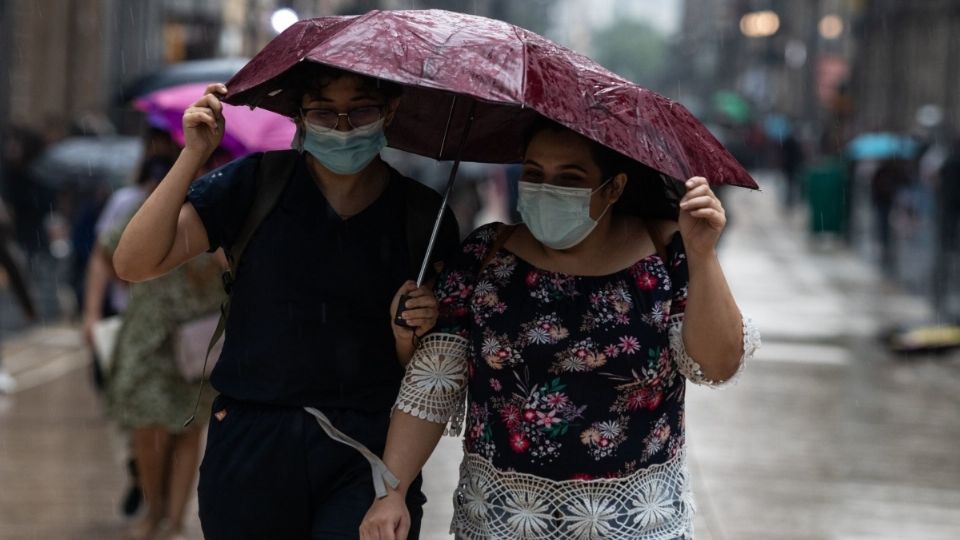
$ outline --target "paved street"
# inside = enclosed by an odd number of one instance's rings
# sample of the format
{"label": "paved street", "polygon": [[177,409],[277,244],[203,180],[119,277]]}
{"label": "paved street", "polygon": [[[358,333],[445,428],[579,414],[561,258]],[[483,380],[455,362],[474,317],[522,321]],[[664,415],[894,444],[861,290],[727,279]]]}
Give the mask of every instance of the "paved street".
{"label": "paved street", "polygon": [[[741,307],[762,328],[764,347],[736,385],[720,391],[689,387],[688,432],[694,486],[699,506],[696,538],[708,540],[954,540],[960,533],[960,355],[893,359],[880,348],[875,336],[890,325],[922,320],[929,315],[923,301],[888,286],[871,266],[828,242],[807,242],[801,216],[779,217],[775,179],[758,177],[766,192],[729,191],[724,195],[733,220],[722,247],[723,263]],[[104,539],[121,537],[124,525],[116,508],[125,483],[123,443],[106,422],[90,383],[88,363],[75,328],[49,326],[12,337],[2,346],[6,363],[21,385],[17,393],[0,399],[0,539]],[[429,501],[423,539],[445,539],[459,456],[458,441],[446,438],[425,471]],[[200,537],[195,520],[190,534]]]}

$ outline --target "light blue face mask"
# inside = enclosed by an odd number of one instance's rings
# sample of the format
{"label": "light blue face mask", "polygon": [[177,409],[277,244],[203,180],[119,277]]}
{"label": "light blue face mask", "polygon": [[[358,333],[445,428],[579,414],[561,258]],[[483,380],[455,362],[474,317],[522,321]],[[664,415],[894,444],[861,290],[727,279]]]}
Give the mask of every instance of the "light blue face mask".
{"label": "light blue face mask", "polygon": [[549,248],[560,250],[571,248],[581,243],[595,228],[609,207],[595,220],[590,216],[590,204],[592,195],[601,189],[614,178],[610,178],[596,189],[564,187],[519,181],[519,189],[518,210],[524,223],[535,238]]}
{"label": "light blue face mask", "polygon": [[306,150],[325,167],[334,173],[347,175],[359,173],[375,158],[386,145],[386,139],[384,133],[384,118],[374,123],[347,131],[340,131],[332,129],[325,129],[307,125],[305,131],[299,125],[291,147],[301,152]]}

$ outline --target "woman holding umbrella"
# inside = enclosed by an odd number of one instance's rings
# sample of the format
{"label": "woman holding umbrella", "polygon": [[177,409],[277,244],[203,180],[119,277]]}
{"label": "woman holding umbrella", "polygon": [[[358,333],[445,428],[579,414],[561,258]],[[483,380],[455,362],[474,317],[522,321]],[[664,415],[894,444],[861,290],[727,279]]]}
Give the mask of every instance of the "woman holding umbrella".
{"label": "woman holding umbrella", "polygon": [[725,224],[724,209],[703,177],[690,177],[679,205],[678,222],[638,216],[628,202],[637,189],[641,199],[656,196],[643,177],[630,177],[631,163],[624,156],[558,124],[543,121],[535,125],[525,151],[518,207],[524,223],[518,226],[491,225],[478,228],[464,243],[461,256],[450,261],[434,288],[442,312],[435,331],[423,339],[407,371],[390,428],[384,461],[400,480],[400,488],[374,503],[360,530],[362,539],[404,539],[409,527],[403,495],[436,445],[448,419],[457,433],[465,391],[468,397],[463,461],[454,503],[453,533],[463,540],[493,538],[669,540],[692,537],[693,506],[685,460],[684,391],[686,381],[714,386],[732,378],[759,344],[759,333],[739,312],[716,255],[716,245]]}
{"label": "woman holding umbrella", "polygon": [[[185,147],[173,167],[128,226],[113,259],[118,275],[129,281],[144,281],[168,272],[205,251],[232,247],[240,240],[263,182],[286,181],[275,207],[260,221],[235,267],[224,348],[210,380],[220,395],[213,405],[205,457],[200,470],[199,497],[201,523],[207,539],[278,538],[353,538],[369,503],[391,477],[374,453],[383,450],[391,405],[413,350],[413,338],[432,327],[438,312],[428,288],[408,282],[407,220],[415,197],[439,207],[439,195],[398,173],[378,157],[385,143],[383,128],[391,122],[400,99],[400,86],[306,62],[286,75],[284,85],[294,104],[298,152],[256,154],[237,160],[195,181],[196,170],[222,141],[224,124],[220,99],[226,92],[224,85],[213,85],[183,115]],[[439,256],[457,249],[456,223],[447,221],[436,252]],[[424,499],[414,479],[406,496],[416,531]],[[406,326],[388,321],[384,314],[397,306],[400,294],[408,294]],[[260,178],[269,158],[284,162],[286,178]]]}

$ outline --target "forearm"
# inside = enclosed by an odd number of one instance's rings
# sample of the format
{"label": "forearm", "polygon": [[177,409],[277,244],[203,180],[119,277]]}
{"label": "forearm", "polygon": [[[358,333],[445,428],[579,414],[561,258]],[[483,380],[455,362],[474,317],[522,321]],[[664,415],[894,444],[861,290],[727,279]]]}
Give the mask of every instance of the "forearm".
{"label": "forearm", "polygon": [[412,337],[395,335],[395,345],[397,358],[402,367],[406,367],[412,358],[416,347]]}
{"label": "forearm", "polygon": [[184,149],[164,179],[145,202],[127,226],[115,251],[113,261],[117,273],[125,279],[132,281],[139,281],[154,276],[169,255],[176,239],[179,216],[189,188],[198,171],[207,158],[195,152]]}
{"label": "forearm", "polygon": [[707,379],[719,381],[728,379],[736,372],[743,354],[743,331],[741,313],[730,290],[715,252],[703,254],[688,253],[689,281],[687,302],[684,314],[682,336],[687,353],[699,363]]}
{"label": "forearm", "polygon": [[106,252],[98,245],[91,254],[87,270],[84,295],[84,319],[90,321],[101,319],[101,310],[108,286],[113,275],[113,271]]}
{"label": "forearm", "polygon": [[419,473],[439,442],[445,428],[445,424],[433,422],[415,417],[396,408],[391,419],[383,461],[390,470],[399,480],[398,490],[405,495],[411,484]]}

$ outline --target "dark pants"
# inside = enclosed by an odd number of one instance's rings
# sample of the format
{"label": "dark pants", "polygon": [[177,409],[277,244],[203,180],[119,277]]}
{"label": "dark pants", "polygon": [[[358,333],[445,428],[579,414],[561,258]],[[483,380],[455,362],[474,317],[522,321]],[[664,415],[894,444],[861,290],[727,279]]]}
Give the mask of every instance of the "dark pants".
{"label": "dark pants", "polygon": [[[358,538],[359,524],[375,497],[369,464],[356,450],[330,439],[311,415],[301,409],[249,403],[219,396],[213,404],[205,456],[200,468],[199,503],[202,528],[206,540],[281,539],[288,540]],[[346,410],[324,410],[337,428],[365,445],[376,454],[381,455],[390,418],[387,412],[372,414]],[[409,491],[407,502],[412,520],[410,539],[418,539],[425,497],[421,494],[419,477]]]}

